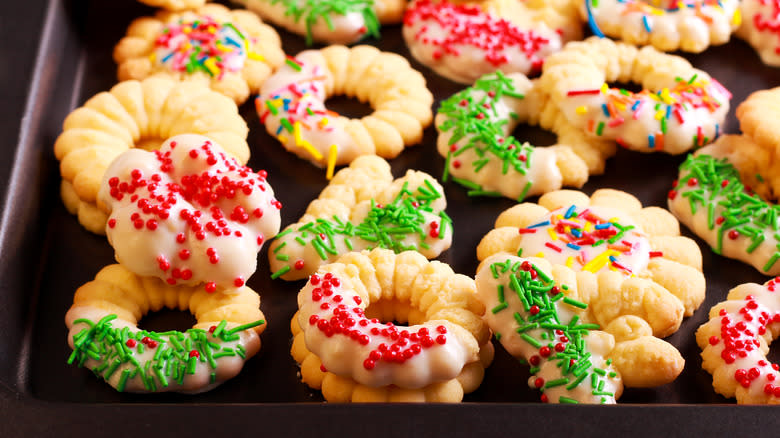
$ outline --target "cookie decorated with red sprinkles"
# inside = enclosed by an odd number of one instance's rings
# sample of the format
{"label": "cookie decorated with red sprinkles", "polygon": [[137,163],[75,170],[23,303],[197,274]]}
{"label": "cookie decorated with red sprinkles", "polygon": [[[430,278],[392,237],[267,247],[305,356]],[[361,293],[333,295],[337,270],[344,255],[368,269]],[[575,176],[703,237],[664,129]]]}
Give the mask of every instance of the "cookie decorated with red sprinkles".
{"label": "cookie decorated with red sprinkles", "polygon": [[411,4],[404,16],[403,36],[412,56],[441,75],[457,82],[470,84],[483,75],[497,71],[528,74],[539,72],[546,56],[561,49],[563,43],[561,33],[541,23],[531,28],[522,28],[505,18],[487,12],[480,6],[451,3],[447,1],[420,0]]}
{"label": "cookie decorated with red sprinkles", "polygon": [[726,397],[735,397],[738,404],[780,404],[780,367],[767,359],[768,346],[780,332],[780,277],[776,277],[762,285],[754,283],[741,284],[730,291],[726,300],[714,306],[710,311],[710,320],[699,328],[696,333],[697,342],[702,350],[702,367],[713,375],[713,387],[716,392]]}
{"label": "cookie decorated with red sprinkles", "polygon": [[280,204],[266,178],[266,171],[255,172],[228,155],[218,144],[200,135],[186,134],[169,138],[158,151],[149,152],[138,149],[129,150],[115,159],[106,172],[97,198],[111,210],[106,229],[108,241],[114,247],[116,260],[136,275],[157,277],[171,285],[181,284],[191,286],[204,283],[208,292],[241,287],[256,269],[256,256],[265,241],[278,233],[280,226]]}
{"label": "cookie decorated with red sprinkles", "polygon": [[485,367],[492,361],[493,349],[489,339],[489,331],[482,318],[485,308],[476,298],[474,279],[454,273],[448,265],[438,262],[429,262],[419,253],[408,251],[397,254],[384,248],[369,251],[347,253],[334,263],[322,266],[301,290],[298,296],[299,310],[293,318],[291,326],[294,336],[292,355],[301,366],[301,379],[312,388],[321,390],[326,400],[333,402],[385,402],[392,401],[421,402],[425,401],[460,402],[464,393],[474,391],[481,383]]}

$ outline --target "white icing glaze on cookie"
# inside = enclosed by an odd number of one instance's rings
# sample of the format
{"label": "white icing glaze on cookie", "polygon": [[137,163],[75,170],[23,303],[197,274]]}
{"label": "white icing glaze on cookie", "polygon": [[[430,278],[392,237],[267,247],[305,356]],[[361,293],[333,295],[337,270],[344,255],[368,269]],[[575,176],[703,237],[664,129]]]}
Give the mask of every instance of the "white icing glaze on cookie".
{"label": "white icing glaze on cookie", "polygon": [[582,270],[596,273],[605,268],[616,270],[629,276],[644,271],[648,264],[651,254],[649,241],[643,232],[636,228],[636,224],[619,210],[600,206],[578,207],[573,205],[549,212],[535,223],[518,231],[522,236],[520,247],[524,256],[543,258],[553,264],[564,265],[575,270]]}
{"label": "white icing glaze on cookie", "polygon": [[446,1],[417,0],[407,8],[404,19],[403,35],[412,56],[444,77],[460,83],[472,83],[481,76],[498,70],[507,73],[519,72],[527,75],[539,71],[545,56],[561,49],[562,41],[560,34],[540,23],[533,29],[520,29],[508,20],[494,16],[481,10],[479,6],[465,5],[455,5]]}
{"label": "white icing glaze on cookie", "polygon": [[305,51],[298,54],[295,59],[290,58],[281,68],[264,83],[256,103],[261,122],[264,123],[269,134],[277,138],[287,150],[319,166],[324,166],[327,162],[331,145],[336,145],[338,149],[336,163],[349,163],[360,154],[357,144],[344,128],[345,118],[327,110],[325,103],[328,94],[326,88],[328,83],[332,84],[333,79],[327,66],[318,51]]}
{"label": "white icing glaze on cookie", "polygon": [[566,91],[566,97],[559,102],[559,106],[570,122],[592,135],[614,140],[623,147],[642,152],[665,152],[671,154],[680,154],[694,147],[700,147],[714,140],[721,132],[721,126],[728,112],[731,93],[718,82],[700,71],[692,70],[690,77],[675,78],[670,75],[666,84],[655,91],[644,90],[638,93],[609,87],[595,77],[591,87]]}
{"label": "white icing glaze on cookie", "polygon": [[604,332],[590,331],[599,328],[594,324],[578,324],[584,304],[566,297],[568,286],[561,284],[535,264],[538,260],[521,258],[506,254],[496,254],[483,261],[476,277],[478,298],[486,305],[485,319],[497,338],[509,353],[528,362],[531,367],[530,387],[542,390],[542,401],[554,403],[614,403],[622,388],[621,379],[606,357],[614,346],[614,338]]}
{"label": "white icing glaze on cookie", "polygon": [[[432,383],[449,380],[458,376],[466,364],[478,359],[471,354],[478,349],[475,339],[461,327],[444,320],[428,321],[422,324],[403,327],[366,318],[364,312],[368,304],[356,291],[343,287],[341,279],[329,272],[321,276],[315,273],[298,295],[298,322],[304,333],[307,349],[320,358],[323,366],[330,372],[343,376],[349,376],[357,382],[372,387],[394,385],[404,388],[421,388]],[[466,346],[463,342],[474,343]]]}
{"label": "white icing glaze on cookie", "polygon": [[[642,0],[581,0],[583,15],[589,17],[601,31],[613,37],[618,37],[630,44],[644,45],[651,44],[660,50],[667,51],[681,50],[692,52],[701,52],[711,45],[723,44],[729,41],[732,31],[740,25],[741,20],[737,0],[680,0],[646,2]],[[659,7],[665,3],[670,7]]]}
{"label": "white icing glaze on cookie", "polygon": [[255,271],[257,254],[266,239],[273,237],[279,231],[281,203],[274,198],[273,190],[265,179],[265,171],[255,172],[227,156],[221,147],[200,135],[186,134],[170,138],[155,153],[133,148],[116,158],[106,171],[98,196],[99,201],[108,206],[111,212],[106,228],[109,243],[114,247],[116,260],[136,275],[157,277],[171,284],[195,285],[205,282],[208,291],[241,286]]}
{"label": "white icing glaze on cookie", "polygon": [[762,285],[751,283],[743,284],[729,291],[728,300],[715,305],[710,312],[710,320],[696,331],[697,341],[702,350],[703,367],[714,376],[713,385],[718,392],[728,397],[736,397],[739,404],[780,404],[780,377],[778,365],[770,362],[766,356],[769,345],[776,336],[777,324],[780,320],[780,291],[777,291],[779,278],[775,278]]}

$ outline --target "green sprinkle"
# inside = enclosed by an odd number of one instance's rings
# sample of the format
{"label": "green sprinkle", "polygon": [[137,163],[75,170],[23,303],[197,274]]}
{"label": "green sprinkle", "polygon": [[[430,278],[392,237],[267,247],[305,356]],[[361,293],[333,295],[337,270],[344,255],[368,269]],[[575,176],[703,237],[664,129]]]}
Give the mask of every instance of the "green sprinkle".
{"label": "green sprinkle", "polygon": [[271,279],[276,279],[282,276],[291,270],[291,268],[289,265],[285,265],[285,266],[275,272],[271,274]]}
{"label": "green sprinkle", "polygon": [[563,300],[564,303],[583,309],[587,309],[587,304],[584,303],[573,299],[568,297],[564,297]]}

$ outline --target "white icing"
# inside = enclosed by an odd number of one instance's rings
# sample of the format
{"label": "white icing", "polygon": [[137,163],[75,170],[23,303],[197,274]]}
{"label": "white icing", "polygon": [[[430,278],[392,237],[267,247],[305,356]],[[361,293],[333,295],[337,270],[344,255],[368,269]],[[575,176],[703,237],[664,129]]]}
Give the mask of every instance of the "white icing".
{"label": "white icing", "polygon": [[[440,75],[459,83],[470,84],[483,75],[499,70],[506,73],[521,73],[527,75],[540,69],[542,62],[548,55],[561,49],[562,41],[558,33],[539,23],[532,29],[521,29],[507,21],[484,12],[464,14],[459,8],[465,7],[437,3],[431,4],[428,0],[413,3],[406,12],[402,34],[412,56],[423,64],[428,66]],[[459,34],[470,28],[475,30],[467,38],[448,44],[442,45],[455,33]],[[487,60],[488,53],[495,53],[499,59]],[[505,44],[496,45],[492,42],[503,39],[507,40]],[[489,51],[484,49],[488,46],[494,47]]]}
{"label": "white icing", "polygon": [[[627,231],[613,243],[607,242],[611,237],[607,234],[589,239],[591,244],[583,243],[583,239],[579,239],[566,232],[567,229],[583,230],[588,233],[599,233],[593,222],[586,217],[597,219],[598,223],[617,223],[623,227],[636,226],[634,222],[618,209],[597,206],[579,207],[571,210],[569,219],[564,219],[569,210],[568,206],[553,211],[540,218],[524,230],[520,243],[524,256],[543,258],[553,264],[564,265],[575,270],[587,270],[591,272],[598,272],[603,269],[617,270],[626,274],[635,274],[645,270],[649,261],[650,244],[645,234],[636,228]],[[610,262],[609,256],[615,257],[615,262],[627,269],[620,269]],[[591,245],[595,239],[605,241],[597,246]],[[563,224],[570,223],[579,223],[580,228]],[[614,226],[609,229],[619,232]],[[554,245],[560,252],[549,246]],[[575,248],[567,244],[573,244]],[[540,226],[533,225],[544,224]]]}
{"label": "white icing", "polygon": [[[179,28],[190,28],[193,22],[169,23],[165,29],[176,29],[172,37],[163,42],[163,38],[167,37],[167,33],[162,33],[155,41],[154,60],[157,65],[166,67],[173,71],[186,71],[186,66],[190,61],[190,57],[194,52],[195,46],[203,49],[198,59],[204,56],[207,51],[212,50],[211,44],[218,43],[217,50],[222,63],[220,70],[226,70],[230,72],[237,72],[242,70],[247,57],[247,49],[245,38],[238,33],[236,28],[214,22],[209,16],[201,19],[202,24],[211,24],[215,30],[210,39],[203,42],[199,39],[190,38],[190,33],[180,32]],[[212,59],[216,57],[217,53],[213,53]],[[187,46],[191,48],[183,50],[181,49]]]}
{"label": "white icing", "polygon": [[[689,51],[699,52],[711,44],[721,44],[727,42],[733,29],[739,25],[739,16],[735,16],[739,2],[735,0],[667,2],[676,9],[667,9],[650,6],[660,3],[637,0],[599,0],[591,9],[595,22],[605,33],[620,36],[628,42],[636,44],[646,44],[650,43],[663,50],[674,50],[678,48]],[[581,1],[584,10],[585,1]]]}
{"label": "white icing", "polygon": [[736,34],[747,41],[758,53],[764,63],[773,66],[780,66],[780,54],[778,50],[780,46],[780,20],[778,20],[780,11],[780,3],[775,0],[741,0],[740,7],[743,19],[742,23]]}
{"label": "white icing", "polygon": [[[465,332],[463,328],[444,320],[434,320],[406,327],[383,324],[378,319],[366,319],[363,312],[368,305],[356,292],[340,285],[331,287],[332,295],[323,295],[317,300],[313,299],[313,293],[326,289],[322,284],[329,280],[325,277],[315,287],[310,280],[298,295],[298,322],[303,331],[307,349],[320,358],[322,364],[328,371],[343,377],[350,377],[359,383],[372,387],[394,385],[403,388],[421,388],[430,384],[449,380],[458,376],[466,364],[479,360],[472,352],[477,351],[476,340],[469,334],[457,337],[454,333]],[[419,347],[419,353],[413,354],[402,363],[391,362],[383,358],[375,360],[372,366],[366,367],[366,361],[371,359],[373,351],[379,350],[383,344],[391,349],[396,342],[401,342],[400,355]],[[348,334],[343,332],[333,333],[329,336],[318,326],[318,322],[337,320],[336,311],[347,313],[351,320]],[[426,347],[414,336],[420,336],[420,330],[428,332],[433,344]],[[391,328],[395,329],[397,335],[384,335],[380,332]],[[443,344],[438,341],[439,337],[445,340]],[[407,337],[408,341],[398,341]]]}
{"label": "white icing", "polygon": [[[609,89],[605,92],[606,83],[596,74],[588,85],[581,84],[583,90],[567,90],[559,104],[560,109],[572,124],[584,130],[590,135],[616,141],[624,147],[641,152],[663,152],[671,154],[680,154],[696,146],[701,146],[715,139],[721,132],[721,127],[728,112],[731,95],[722,85],[702,72],[692,70],[689,77],[681,77],[686,82],[697,75],[692,87],[705,93],[707,102],[713,105],[702,104],[700,97],[689,92],[691,87],[676,81],[674,74],[670,74],[664,86],[660,86],[657,93],[645,92],[625,96],[617,89]],[[600,93],[565,96],[569,92],[600,89]],[[678,93],[674,87],[682,87],[686,93]]]}
{"label": "white icing", "polygon": [[[296,56],[295,62],[301,66],[300,72],[288,64],[283,65],[263,83],[258,100],[258,112],[269,134],[277,138],[287,150],[319,166],[326,166],[332,144],[336,144],[338,148],[336,163],[349,163],[360,154],[357,144],[344,128],[347,119],[327,110],[324,102],[327,98],[326,81],[332,80],[330,72],[320,56],[318,51],[303,51]],[[293,133],[281,124],[283,119],[289,120],[293,128]],[[266,106],[270,104],[279,112],[275,115]],[[296,136],[295,122],[299,122],[300,136]],[[318,152],[318,156],[313,153],[312,149]],[[304,144],[310,145],[309,149]]]}
{"label": "white icing", "polygon": [[[158,153],[132,149],[115,158],[106,172],[97,197],[112,210],[105,228],[109,242],[114,247],[116,260],[129,270],[141,276],[153,276],[173,284],[194,285],[213,282],[216,289],[229,289],[243,284],[255,271],[257,254],[265,240],[274,236],[280,228],[280,205],[266,179],[228,156],[221,147],[200,135],[187,134],[172,137],[163,144]],[[130,193],[121,193],[118,188],[132,180],[135,169],[145,183]],[[207,175],[212,181],[208,191],[201,186],[185,184],[185,180],[202,179]],[[246,189],[233,187],[233,194],[224,193],[235,183],[241,183]],[[170,169],[163,170],[166,159],[170,159]],[[242,208],[246,217],[234,216]],[[216,197],[203,202],[210,192]],[[112,180],[120,182],[118,187],[112,187]],[[168,205],[167,213],[154,208],[163,208]],[[208,164],[210,153],[215,164]],[[182,192],[197,187],[194,193]],[[187,214],[195,218],[188,223]],[[145,210],[143,202],[149,203]]]}
{"label": "white icing", "polygon": [[[556,353],[554,349],[548,359],[541,357],[539,348],[526,341],[517,331],[520,326],[516,313],[526,320],[532,316],[526,309],[518,294],[511,288],[509,278],[513,274],[511,270],[501,272],[502,268],[497,269],[497,279],[490,268],[492,264],[503,264],[508,261],[511,266],[527,261],[533,263],[533,259],[520,258],[507,254],[496,254],[483,261],[476,276],[477,292],[478,297],[485,305],[487,310],[484,318],[503,346],[512,356],[530,361],[533,356],[540,360],[538,364],[539,370],[530,377],[528,383],[531,388],[536,388],[536,379],[541,378],[545,383],[566,377],[571,381],[572,375],[565,375],[555,359]],[[561,396],[570,398],[582,403],[615,403],[615,396],[596,395],[589,376],[573,389],[566,389],[567,384],[547,388],[543,391],[550,403],[558,403]],[[584,339],[586,343],[585,351],[591,354],[588,359],[594,367],[604,369],[607,373],[616,372],[613,366],[607,364],[607,356],[613,347],[615,342],[609,342],[611,336],[602,332],[590,332]],[[560,299],[554,303],[555,311],[561,324],[569,324],[575,315],[579,318],[585,317],[584,311]],[[543,328],[536,328],[522,332],[547,345],[553,345],[568,342],[562,339],[562,335]],[[617,394],[622,390],[622,382],[619,375],[610,378],[605,376],[602,391]],[[503,286],[504,303],[499,302],[498,287]],[[554,338],[542,342],[542,336],[548,336],[553,333]],[[566,296],[566,291],[561,288],[561,292]],[[557,285],[562,288],[561,284],[556,281]]]}

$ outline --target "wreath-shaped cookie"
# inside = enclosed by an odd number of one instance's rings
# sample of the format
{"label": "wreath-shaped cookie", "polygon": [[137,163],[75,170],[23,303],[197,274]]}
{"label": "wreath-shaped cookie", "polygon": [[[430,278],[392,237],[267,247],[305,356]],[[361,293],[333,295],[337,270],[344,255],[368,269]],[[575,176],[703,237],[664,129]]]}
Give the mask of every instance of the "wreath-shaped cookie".
{"label": "wreath-shaped cookie", "polygon": [[178,79],[196,80],[210,86],[214,90],[231,98],[239,105],[248,99],[250,95],[258,93],[261,85],[284,60],[280,38],[273,28],[261,22],[255,14],[244,10],[231,10],[219,4],[208,4],[196,9],[176,13],[161,11],[154,16],[135,19],[130,25],[125,36],[115,47],[113,56],[118,65],[118,77],[120,81],[133,79],[142,80],[151,75],[161,74]]}
{"label": "wreath-shaped cookie", "polygon": [[390,249],[397,253],[408,250],[417,251],[431,260],[451,246],[453,230],[451,219],[445,214],[446,202],[443,189],[435,179],[424,172],[408,170],[404,177],[393,180],[388,162],[376,156],[362,156],[352,162],[350,166],[339,171],[316,200],[311,202],[305,213],[298,222],[285,228],[270,245],[268,254],[273,278],[292,280],[305,278],[314,273],[321,265],[333,262],[343,254],[377,247]]}
{"label": "wreath-shaped cookie", "polygon": [[291,328],[293,335],[292,356],[301,366],[301,379],[313,389],[321,389],[325,399],[331,402],[460,402],[464,394],[475,390],[482,381],[484,370],[492,361],[493,353],[489,330],[481,318],[486,308],[477,300],[474,279],[454,273],[448,265],[436,261],[430,262],[417,252],[407,251],[397,254],[390,250],[378,248],[373,250],[345,254],[334,263],[322,266],[301,290],[298,296],[299,310],[292,319]]}

